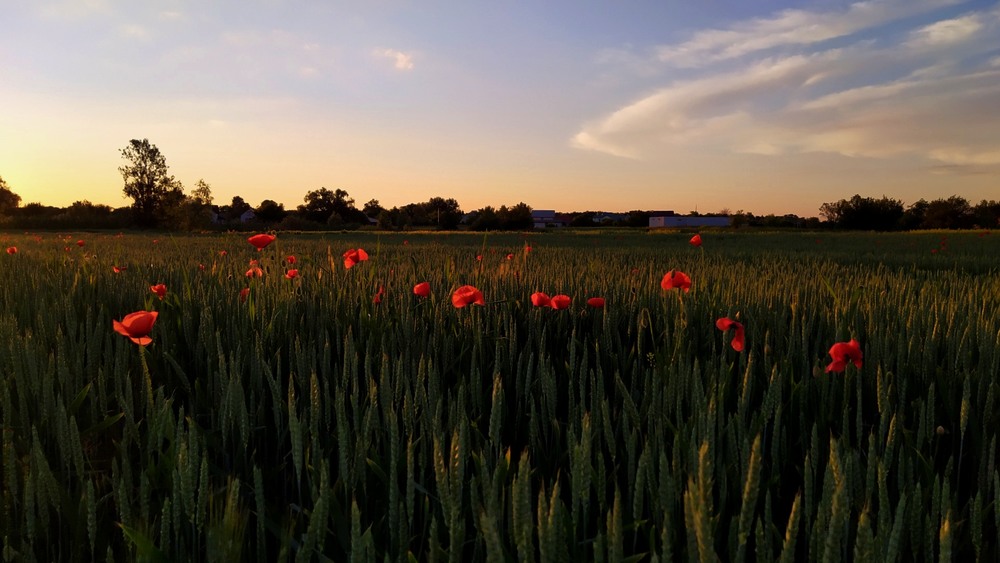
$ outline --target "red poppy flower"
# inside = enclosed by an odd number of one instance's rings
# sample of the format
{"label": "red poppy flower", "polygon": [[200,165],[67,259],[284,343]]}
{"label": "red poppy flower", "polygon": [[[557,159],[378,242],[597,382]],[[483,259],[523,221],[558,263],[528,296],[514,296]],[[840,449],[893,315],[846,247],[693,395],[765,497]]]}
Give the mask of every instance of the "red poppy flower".
{"label": "red poppy flower", "polygon": [[204,271],[206,268],[204,264],[203,263],[199,263],[199,269],[200,271]]}
{"label": "red poppy flower", "polygon": [[85,241],[83,240],[79,240],[76,242],[77,246],[82,247],[85,245]]}
{"label": "red poppy flower", "polygon": [[425,298],[429,296],[431,291],[429,282],[422,282],[415,285],[413,289],[413,293],[418,296]]}
{"label": "red poppy flower", "polygon": [[297,277],[298,277],[298,270],[296,269],[290,269],[286,272],[285,277],[287,279],[293,279]]}
{"label": "red poppy flower", "polygon": [[452,303],[457,308],[461,308],[471,304],[485,305],[485,301],[482,292],[473,286],[469,285],[464,285],[455,290],[452,296]]}
{"label": "red poppy flower", "polygon": [[7,247],[6,252],[11,255],[13,255],[17,253],[17,248],[13,246],[9,247]]}
{"label": "red poppy flower", "polygon": [[141,346],[149,345],[152,341],[149,335],[157,318],[158,313],[154,311],[139,311],[128,314],[121,321],[113,320],[113,329],[118,333],[129,338],[133,342]]}
{"label": "red poppy flower", "polygon": [[119,274],[126,270],[128,268],[125,266],[113,266],[113,271],[115,274]]}
{"label": "red poppy flower", "polygon": [[240,290],[239,296],[240,302],[244,302],[246,301],[248,297],[250,292],[250,287],[246,287]]}
{"label": "red poppy flower", "polygon": [[249,264],[250,268],[245,273],[246,277],[263,277],[263,272],[259,265],[257,260],[251,260]]}
{"label": "red poppy flower", "polygon": [[571,302],[571,298],[566,295],[561,294],[554,296],[550,300],[550,305],[553,309],[558,310],[565,309],[569,307]]}
{"label": "red poppy flower", "polygon": [[369,256],[363,249],[360,248],[356,249],[352,249],[347,251],[343,254],[345,269],[349,269],[360,262],[368,260]]}
{"label": "red poppy flower", "polygon": [[702,244],[702,239],[700,235],[701,234],[696,234],[690,239],[689,243],[693,246],[696,247],[700,247]]}
{"label": "red poppy flower", "polygon": [[403,245],[408,245],[409,243],[409,241],[408,240],[404,240],[403,243]]}
{"label": "red poppy flower", "polygon": [[276,237],[274,235],[266,234],[257,234],[248,238],[247,241],[252,245],[259,251],[260,251],[274,241]]}
{"label": "red poppy flower", "polygon": [[289,255],[286,259],[286,263],[290,265],[294,265],[297,261],[296,257],[293,255]]}
{"label": "red poppy flower", "polygon": [[745,347],[745,333],[743,325],[740,323],[724,317],[717,320],[716,325],[719,330],[727,331],[731,328],[735,328],[731,345],[734,350],[741,353]]}
{"label": "red poppy flower", "polygon": [[587,305],[594,308],[605,308],[605,298],[601,297],[592,297],[587,300]]}
{"label": "red poppy flower", "polygon": [[524,250],[525,254],[527,254],[531,252],[532,251],[532,247],[531,246],[526,244]]}
{"label": "red poppy flower", "polygon": [[550,306],[551,302],[550,297],[546,294],[542,292],[536,292],[531,295],[531,301],[534,307],[545,307]]}
{"label": "red poppy flower", "polygon": [[508,253],[506,256],[507,261],[508,260],[512,260],[514,256],[512,253]]}
{"label": "red poppy flower", "polygon": [[859,370],[862,366],[862,353],[859,342],[852,338],[849,342],[838,342],[833,345],[828,352],[833,361],[826,367],[826,372],[843,372],[846,368],[847,363],[851,361]]}
{"label": "red poppy flower", "polygon": [[151,292],[157,295],[161,300],[164,299],[167,293],[167,288],[164,284],[160,283],[155,285],[150,286]]}
{"label": "red poppy flower", "polygon": [[384,294],[384,288],[383,286],[379,286],[378,290],[374,296],[373,299],[373,303],[378,304],[382,303],[382,297]]}
{"label": "red poppy flower", "polygon": [[222,250],[220,251],[219,252],[219,256],[224,257],[227,255],[227,251],[226,250]]}
{"label": "red poppy flower", "polygon": [[666,273],[661,281],[661,287],[665,290],[678,289],[682,289],[685,293],[689,292],[692,283],[690,277],[684,273],[676,270],[671,270],[670,272]]}
{"label": "red poppy flower", "polygon": [[153,239],[152,242],[152,244],[158,244],[159,242],[159,240],[157,239]]}
{"label": "red poppy flower", "polygon": [[476,258],[477,261],[482,261],[482,255],[480,254],[481,255],[477,255]]}

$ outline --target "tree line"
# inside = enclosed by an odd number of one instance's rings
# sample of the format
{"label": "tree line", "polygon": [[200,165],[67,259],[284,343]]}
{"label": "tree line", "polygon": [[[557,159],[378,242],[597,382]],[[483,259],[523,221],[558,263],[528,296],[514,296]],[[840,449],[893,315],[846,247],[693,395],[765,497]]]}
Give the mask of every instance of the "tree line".
{"label": "tree line", "polygon": [[856,195],[851,198],[823,204],[819,210],[826,223],[836,228],[884,231],[928,229],[964,229],[1000,227],[1000,201],[984,199],[974,206],[966,198],[955,195],[930,201],[921,199],[907,206],[900,200],[883,196],[878,198]]}
{"label": "tree line", "polygon": [[130,206],[116,208],[83,200],[63,208],[34,203],[20,206],[21,199],[0,177],[0,227],[33,229],[128,228],[156,228],[176,230],[237,229],[315,230],[336,229],[355,229],[369,226],[384,229],[427,228],[450,230],[462,225],[473,230],[504,230],[527,229],[532,227],[531,207],[522,202],[497,208],[487,206],[466,215],[454,198],[433,197],[428,200],[386,209],[374,198],[359,209],[346,190],[322,188],[306,192],[302,204],[293,209],[285,209],[284,204],[266,198],[255,208],[240,196],[234,196],[228,204],[219,205],[214,202],[210,185],[203,179],[198,180],[190,193],[184,194],[184,185],[171,174],[162,151],[146,139],[133,139],[120,152],[125,163],[118,169],[123,179],[123,195],[133,200]]}
{"label": "tree line", "polygon": [[[359,208],[346,190],[321,188],[306,192],[301,205],[287,210],[282,203],[266,198],[256,208],[237,195],[227,204],[219,205],[214,202],[210,185],[203,178],[197,181],[190,193],[184,193],[184,186],[170,173],[162,151],[146,139],[133,139],[120,152],[125,163],[118,169],[123,179],[123,196],[133,199],[130,206],[115,208],[82,200],[62,209],[33,202],[21,207],[21,199],[0,176],[0,227],[27,229],[98,229],[161,228],[177,230],[246,229],[309,230],[372,228],[385,229],[420,229],[523,230],[533,228],[532,208],[523,202],[498,207],[487,206],[465,214],[454,198],[433,197],[428,200],[386,209],[374,198]],[[732,227],[799,228],[832,228],[889,231],[894,230],[1000,228],[1000,201],[984,200],[975,205],[958,195],[930,201],[923,199],[906,206],[898,199],[856,196],[821,205],[819,212],[821,219],[784,215],[755,216],[751,213],[721,211],[715,215],[729,215]],[[598,214],[590,211],[571,213],[570,227],[648,227],[649,211],[635,210],[616,221],[598,221]]]}

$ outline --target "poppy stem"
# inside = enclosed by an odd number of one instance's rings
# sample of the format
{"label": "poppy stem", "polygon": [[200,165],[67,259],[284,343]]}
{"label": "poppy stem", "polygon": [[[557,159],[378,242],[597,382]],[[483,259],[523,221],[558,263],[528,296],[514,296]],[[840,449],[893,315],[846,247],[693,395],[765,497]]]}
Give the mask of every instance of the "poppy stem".
{"label": "poppy stem", "polygon": [[153,412],[153,398],[151,374],[147,363],[146,356],[145,346],[139,346],[139,352],[140,362],[144,378],[143,381],[145,390],[147,405],[147,412]]}

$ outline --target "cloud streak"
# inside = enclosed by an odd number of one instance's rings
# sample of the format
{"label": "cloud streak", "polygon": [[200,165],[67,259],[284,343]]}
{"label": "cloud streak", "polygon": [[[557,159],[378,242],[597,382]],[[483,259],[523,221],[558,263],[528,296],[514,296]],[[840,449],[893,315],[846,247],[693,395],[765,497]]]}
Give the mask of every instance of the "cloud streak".
{"label": "cloud streak", "polygon": [[407,71],[414,69],[413,55],[402,51],[386,48],[381,49],[375,49],[372,54],[378,57],[387,58],[393,61],[396,70]]}
{"label": "cloud streak", "polygon": [[[691,40],[659,50],[657,57],[661,64],[682,66],[695,60],[714,61],[694,70],[694,76],[669,84],[584,124],[571,140],[572,147],[643,160],[684,147],[708,152],[777,155],[816,152],[875,158],[918,156],[948,172],[961,173],[961,167],[992,167],[1000,174],[1000,115],[993,108],[1000,107],[1000,48],[992,39],[1000,27],[1000,9],[981,10],[903,25],[909,16],[950,2],[855,2],[837,14],[789,10],[727,28],[696,33]],[[890,23],[898,29],[877,42],[855,35],[862,30]],[[847,39],[840,48],[825,48],[817,43],[834,36]],[[782,53],[747,61],[749,55],[782,45]],[[735,58],[743,58],[743,67],[733,70]]]}

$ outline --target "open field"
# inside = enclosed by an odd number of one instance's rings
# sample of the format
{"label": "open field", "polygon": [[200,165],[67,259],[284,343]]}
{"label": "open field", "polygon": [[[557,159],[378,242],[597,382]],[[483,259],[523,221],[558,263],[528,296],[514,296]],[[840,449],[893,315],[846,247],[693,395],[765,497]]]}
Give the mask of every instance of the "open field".
{"label": "open field", "polygon": [[[691,247],[688,233],[574,233],[513,234],[283,234],[259,252],[241,235],[0,234],[0,277],[1,560],[334,560],[567,561],[571,560],[874,561],[997,560],[1000,556],[1000,469],[996,465],[1000,404],[1000,233],[967,232],[906,234],[703,233],[703,246]],[[159,312],[146,347],[114,331],[112,323],[140,310]],[[827,373],[832,344],[860,341],[863,365]],[[737,352],[715,322],[724,316],[744,324],[745,350]],[[451,292],[467,283],[481,290],[486,304],[455,308]],[[565,310],[533,306],[529,296],[538,291],[573,299]],[[691,292],[660,287],[671,269],[690,275]],[[345,269],[344,251],[364,247],[370,259]],[[432,291],[426,299],[413,294],[414,284],[427,281]],[[605,308],[588,307],[589,297],[604,297]],[[255,258],[263,276],[247,278]],[[165,284],[162,300],[150,287]]]}

